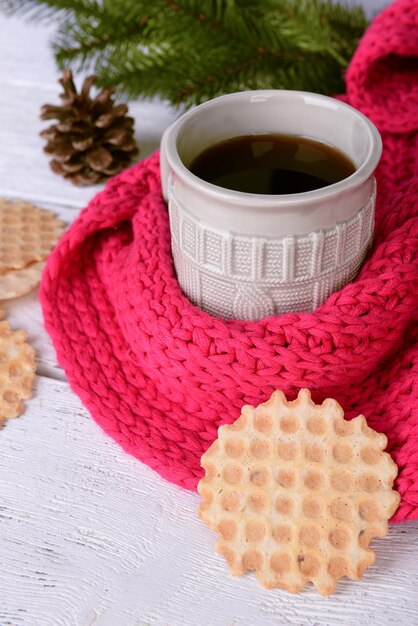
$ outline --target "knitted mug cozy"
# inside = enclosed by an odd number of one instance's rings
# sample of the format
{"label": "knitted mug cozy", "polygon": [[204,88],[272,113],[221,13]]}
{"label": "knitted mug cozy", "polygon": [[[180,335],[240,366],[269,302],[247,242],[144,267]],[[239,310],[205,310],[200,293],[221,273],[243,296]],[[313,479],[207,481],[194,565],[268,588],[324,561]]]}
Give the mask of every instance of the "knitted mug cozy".
{"label": "knitted mug cozy", "polygon": [[[418,181],[410,183],[394,194],[396,186],[409,179],[417,160],[416,129],[394,134],[381,115],[385,154],[378,171],[379,197],[374,248],[356,280],[331,296],[326,303],[311,313],[290,313],[253,322],[225,320],[207,315],[189,302],[179,288],[172,262],[167,210],[161,196],[157,153],[111,180],[104,191],[97,195],[65,234],[50,257],[43,277],[40,296],[46,324],[70,383],[101,427],[128,451],[172,482],[194,490],[201,475],[200,457],[216,437],[219,425],[236,420],[243,404],[260,404],[278,387],[293,398],[300,387],[309,387],[316,402],[328,397],[337,398],[349,418],[363,412],[371,427],[388,435],[388,450],[400,468],[396,486],[403,498],[394,520],[418,518],[418,324]],[[373,69],[374,57],[367,55],[367,40],[373,41],[373,24],[359,47],[348,76],[348,98],[368,115],[367,101],[362,109],[352,84],[363,81],[369,91],[373,89],[373,70],[366,81],[368,62]],[[398,28],[399,17],[390,6],[385,29],[379,21],[379,39],[385,31],[389,47],[391,24]],[[402,0],[392,5],[408,15],[409,9],[417,29],[417,12],[412,1]],[[382,68],[376,86],[381,90]],[[405,17],[404,28],[413,28]],[[418,111],[416,98],[411,105]],[[409,87],[411,94],[418,84]]]}

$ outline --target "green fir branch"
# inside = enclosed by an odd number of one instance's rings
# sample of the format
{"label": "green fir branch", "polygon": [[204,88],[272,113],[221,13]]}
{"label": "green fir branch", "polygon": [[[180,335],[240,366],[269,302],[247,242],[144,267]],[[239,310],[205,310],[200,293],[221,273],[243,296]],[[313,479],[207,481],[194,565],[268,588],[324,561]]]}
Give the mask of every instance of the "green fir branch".
{"label": "green fir branch", "polygon": [[94,70],[100,86],[114,85],[131,97],[151,97],[158,95],[176,104],[189,106],[220,94],[244,89],[267,88],[301,89],[323,93],[336,93],[344,88],[343,73],[367,24],[362,8],[350,9],[327,0],[172,0],[45,0],[0,0],[0,7],[7,13],[25,13],[32,19],[55,16],[59,28],[52,45],[58,65],[81,71]]}
{"label": "green fir branch", "polygon": [[27,16],[34,21],[48,21],[52,15],[59,18],[63,15],[71,13],[75,17],[85,15],[89,17],[94,15],[99,16],[101,11],[101,3],[95,0],[0,0],[0,9],[7,15],[17,14],[18,15],[22,14]]}

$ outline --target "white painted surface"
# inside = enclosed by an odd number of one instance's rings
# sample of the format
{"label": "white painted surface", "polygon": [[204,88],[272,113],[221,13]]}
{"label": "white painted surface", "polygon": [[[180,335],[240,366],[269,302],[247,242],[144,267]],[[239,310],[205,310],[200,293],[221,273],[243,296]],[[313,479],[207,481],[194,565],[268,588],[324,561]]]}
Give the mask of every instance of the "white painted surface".
{"label": "white painted surface", "polygon": [[298,597],[279,591],[268,592],[260,588],[252,575],[231,579],[222,560],[213,550],[214,536],[197,518],[198,496],[175,487],[161,480],[150,470],[123,453],[93,422],[64,382],[39,377],[36,394],[24,416],[10,424],[1,434],[0,511],[1,534],[0,579],[0,626],[146,626],[151,625],[189,626],[336,625],[414,625],[418,624],[417,583],[418,532],[416,523],[393,526],[388,536],[375,543],[378,557],[361,582],[341,581],[336,594],[330,598],[322,598],[311,588]]}
{"label": "white painted surface", "polygon": [[[367,17],[371,19],[387,6],[391,0],[345,0],[345,4],[349,6],[363,6]],[[335,3],[339,3],[341,4],[344,2],[341,0],[331,0]]]}
{"label": "white painted surface", "polygon": [[[125,453],[98,428],[69,389],[43,326],[36,293],[8,303],[6,308],[12,325],[26,327],[38,354],[38,375],[36,391],[23,416],[9,423],[0,433],[0,626],[333,626],[418,625],[418,522],[392,526],[387,537],[375,542],[378,559],[361,582],[341,581],[334,597],[321,599],[311,588],[296,598],[280,591],[267,592],[259,587],[252,575],[231,579],[221,558],[214,551],[215,536],[197,519],[198,496],[172,486]],[[47,47],[47,31],[0,17],[0,196],[25,197],[53,208],[69,222],[98,188],[77,190],[50,173],[37,135],[41,126],[37,118],[40,105],[56,98],[55,71]],[[162,131],[175,114],[162,104],[139,103],[131,107],[137,121],[137,132],[148,150],[157,145]]]}

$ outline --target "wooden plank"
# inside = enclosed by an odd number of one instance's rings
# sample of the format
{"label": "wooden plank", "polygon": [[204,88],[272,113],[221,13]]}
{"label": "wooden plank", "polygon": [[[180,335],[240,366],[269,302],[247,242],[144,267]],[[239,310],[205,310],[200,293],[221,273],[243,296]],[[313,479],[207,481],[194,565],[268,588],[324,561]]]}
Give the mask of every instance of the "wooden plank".
{"label": "wooden plank", "polygon": [[[5,313],[5,317],[13,329],[24,329],[28,334],[28,340],[34,348],[36,355],[37,373],[46,376],[61,380],[66,380],[65,375],[62,369],[58,365],[56,357],[55,350],[49,337],[45,330],[41,308],[38,299],[38,293],[39,289],[37,288],[24,296],[1,302],[1,307]],[[33,200],[36,204],[52,211],[58,215],[69,225],[75,219],[79,212],[77,208],[49,202],[40,202]]]}
{"label": "wooden plank", "polygon": [[[37,352],[38,372],[51,378],[38,377],[36,393],[23,417],[8,423],[0,434],[0,517],[2,544],[0,555],[0,624],[15,626],[160,626],[289,625],[389,625],[411,626],[418,623],[415,582],[418,572],[418,522],[393,526],[388,537],[376,542],[378,560],[360,583],[342,581],[334,598],[322,599],[311,588],[299,597],[260,589],[252,575],[232,580],[214,549],[215,536],[197,518],[198,497],[166,483],[146,467],[127,455],[96,426],[64,381],[64,375],[56,363],[54,350],[43,328],[41,312],[35,292],[4,305],[11,325],[25,328]],[[17,19],[6,20],[0,14],[0,51],[0,195],[27,198],[48,207],[70,222],[99,188],[76,189],[51,173],[42,151],[38,114],[40,105],[57,99],[56,71],[46,41],[52,29],[27,25]],[[162,131],[177,114],[163,103],[138,102],[131,105],[144,155],[157,146]]]}
{"label": "wooden plank", "polygon": [[215,535],[197,519],[198,496],[170,485],[142,464],[127,455],[96,426],[66,384],[41,377],[37,382],[36,396],[28,404],[28,409],[22,417],[8,423],[1,433],[0,482],[0,517],[2,544],[0,556],[0,624],[16,626],[197,626],[245,626],[316,625],[411,626],[418,623],[417,585],[418,523],[391,526],[389,537],[376,541],[377,561],[360,582],[340,581],[336,595],[324,600],[310,588],[298,597],[277,590],[269,592],[260,588],[253,575],[237,578],[230,577],[223,561],[214,551]]}
{"label": "wooden plank", "polygon": [[[37,86],[28,86],[4,84],[0,83],[0,146],[0,194],[7,197],[19,197],[43,203],[47,202],[81,208],[104,186],[100,185],[78,188],[50,171],[47,155],[42,154],[44,142],[38,134],[46,125],[38,119],[40,107],[47,101],[57,101],[57,90],[45,90]],[[140,149],[140,158],[144,158],[158,148],[161,134],[174,118],[173,112],[165,105],[159,103],[141,102],[130,106],[130,114],[136,119],[136,136]]]}
{"label": "wooden plank", "polygon": [[2,302],[1,305],[5,312],[5,317],[13,330],[24,329],[28,334],[28,340],[35,350],[37,372],[39,375],[48,376],[55,379],[62,380],[66,379],[64,372],[58,365],[54,348],[50,339],[44,328],[43,318],[40,305],[37,299],[38,290],[36,290],[20,298],[8,301]]}
{"label": "wooden plank", "polygon": [[[25,198],[56,213],[69,224],[74,220],[80,210],[104,185],[78,189],[50,171],[47,158],[42,151],[43,142],[38,133],[45,125],[38,118],[41,105],[47,102],[57,102],[60,89],[56,80],[58,75],[47,41],[53,29],[37,25],[29,25],[17,18],[6,18],[0,13],[0,45],[3,52],[0,69],[0,196],[12,198]],[[13,328],[24,328],[29,334],[29,339],[36,349],[38,373],[56,378],[64,379],[64,374],[57,364],[54,349],[43,327],[43,321],[36,290],[26,296],[6,302],[2,305]],[[164,102],[135,102],[130,105],[130,110],[136,121],[136,130],[141,152],[141,158],[153,152],[158,146],[162,132],[175,118],[176,112]]]}
{"label": "wooden plank", "polygon": [[[40,107],[47,102],[58,103],[60,88],[57,82],[58,74],[47,41],[54,30],[40,25],[28,24],[17,18],[6,18],[0,13],[1,48],[3,52],[0,68],[0,194],[9,197],[20,197],[34,201],[52,203],[80,208],[84,206],[102,186],[80,188],[75,187],[50,171],[47,156],[42,153],[43,142],[38,133],[49,124],[39,120]],[[141,152],[139,158],[143,158],[158,148],[162,132],[179,114],[167,104],[156,99],[152,101],[140,101],[129,104],[130,114],[136,119],[136,136]]]}

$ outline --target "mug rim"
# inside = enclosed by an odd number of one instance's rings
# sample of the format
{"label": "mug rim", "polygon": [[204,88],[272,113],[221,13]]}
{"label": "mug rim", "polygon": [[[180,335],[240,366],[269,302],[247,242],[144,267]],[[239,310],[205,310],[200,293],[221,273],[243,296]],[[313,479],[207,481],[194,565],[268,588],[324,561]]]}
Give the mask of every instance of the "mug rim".
{"label": "mug rim", "polygon": [[[373,122],[358,110],[346,103],[331,97],[306,91],[272,89],[274,90],[249,90],[222,95],[205,102],[188,111],[178,118],[168,130],[166,140],[166,156],[174,172],[194,187],[198,186],[213,198],[228,201],[228,203],[247,206],[252,205],[256,202],[258,206],[275,209],[285,206],[318,200],[338,195],[347,189],[351,189],[367,181],[373,173],[380,159],[382,151],[382,140],[379,132]],[[270,97],[280,95],[285,98],[297,95],[312,98],[323,104],[332,103],[334,110],[336,106],[361,120],[370,140],[370,147],[364,162],[349,176],[339,181],[323,187],[309,191],[289,194],[264,194],[245,192],[223,188],[200,178],[191,172],[183,163],[178,152],[176,142],[180,132],[189,120],[200,115],[205,109],[218,106],[221,101],[235,99],[248,101],[248,97]]]}

